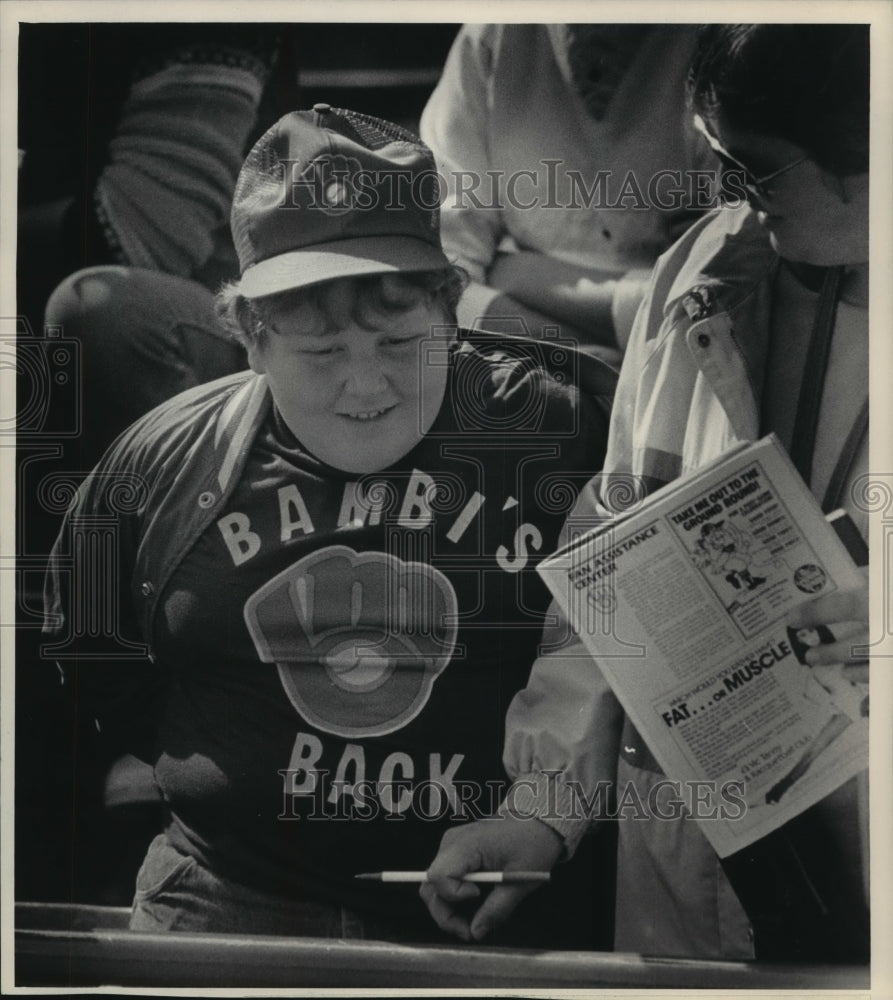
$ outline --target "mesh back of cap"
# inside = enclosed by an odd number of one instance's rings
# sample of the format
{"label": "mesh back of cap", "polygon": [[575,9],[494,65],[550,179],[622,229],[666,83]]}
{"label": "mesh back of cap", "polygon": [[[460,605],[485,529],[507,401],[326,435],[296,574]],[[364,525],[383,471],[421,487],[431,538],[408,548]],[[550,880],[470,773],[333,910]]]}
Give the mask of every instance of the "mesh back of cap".
{"label": "mesh back of cap", "polygon": [[[371,150],[377,150],[392,142],[405,142],[421,148],[427,148],[415,134],[400,126],[357,112],[341,109],[333,109],[333,113],[350,123],[356,133],[357,140]],[[342,130],[346,135],[348,130]]]}
{"label": "mesh back of cap", "polygon": [[283,168],[273,143],[260,140],[249,152],[238,179],[233,198],[233,204],[239,208],[231,214],[231,225],[234,244],[242,270],[255,259],[255,248],[250,236],[251,212],[252,205],[266,198],[268,192],[274,192],[280,188]]}

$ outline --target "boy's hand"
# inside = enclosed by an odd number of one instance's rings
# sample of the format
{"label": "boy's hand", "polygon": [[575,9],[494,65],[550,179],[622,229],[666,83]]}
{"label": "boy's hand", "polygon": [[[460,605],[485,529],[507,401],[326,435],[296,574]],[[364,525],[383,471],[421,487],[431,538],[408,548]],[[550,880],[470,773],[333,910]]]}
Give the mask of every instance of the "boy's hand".
{"label": "boy's hand", "polygon": [[498,816],[449,830],[444,836],[438,853],[428,870],[429,881],[421,886],[420,895],[439,928],[466,941],[479,940],[509,917],[524,897],[537,888],[537,883],[497,885],[485,896],[482,903],[470,913],[469,901],[477,900],[481,894],[480,885],[460,881],[462,876],[474,871],[529,870],[550,871],[562,853],[563,844],[559,835],[540,820]]}
{"label": "boy's hand", "polygon": [[789,616],[788,624],[794,628],[813,628],[821,625],[832,626],[836,641],[832,643],[826,643],[810,648],[805,657],[809,665],[816,666],[843,664],[846,676],[855,681],[868,682],[868,661],[866,655],[854,655],[856,647],[869,645],[868,579],[866,566],[864,583],[855,589],[829,594],[799,608]]}

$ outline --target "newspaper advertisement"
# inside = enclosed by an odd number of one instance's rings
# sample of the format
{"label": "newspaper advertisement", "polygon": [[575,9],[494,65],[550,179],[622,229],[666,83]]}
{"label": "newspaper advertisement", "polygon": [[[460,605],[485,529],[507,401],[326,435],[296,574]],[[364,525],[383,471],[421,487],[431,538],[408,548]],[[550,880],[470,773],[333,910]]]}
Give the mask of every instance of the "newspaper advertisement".
{"label": "newspaper advertisement", "polygon": [[705,472],[653,495],[632,515],[587,535],[542,564],[539,570],[667,775],[676,781],[704,782],[703,831],[722,858],[749,845],[824,797],[866,766],[868,741],[868,687],[849,680],[842,666],[809,667],[804,656],[809,647],[827,639],[816,630],[788,628],[786,618],[795,607],[818,596],[857,585],[860,572],[773,436],[734,452]]}

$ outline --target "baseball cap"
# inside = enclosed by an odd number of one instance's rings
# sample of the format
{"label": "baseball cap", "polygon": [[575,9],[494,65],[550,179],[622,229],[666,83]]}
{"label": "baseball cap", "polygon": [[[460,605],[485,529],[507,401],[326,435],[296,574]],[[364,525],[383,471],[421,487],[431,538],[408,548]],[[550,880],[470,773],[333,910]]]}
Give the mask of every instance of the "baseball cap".
{"label": "baseball cap", "polygon": [[246,158],[237,180],[231,214],[231,226],[240,264],[239,293],[248,298],[256,298],[336,278],[388,272],[428,270],[450,266],[440,244],[439,223],[440,182],[432,152],[414,134],[397,125],[359,113],[317,104],[311,111],[295,111],[284,116],[259,139]]}

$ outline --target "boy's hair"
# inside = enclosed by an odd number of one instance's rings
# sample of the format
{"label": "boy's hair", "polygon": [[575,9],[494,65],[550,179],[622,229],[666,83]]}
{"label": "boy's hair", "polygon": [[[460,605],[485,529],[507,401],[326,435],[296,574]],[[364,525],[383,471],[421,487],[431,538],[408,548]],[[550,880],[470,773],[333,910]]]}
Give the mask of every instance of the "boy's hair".
{"label": "boy's hair", "polygon": [[384,318],[398,315],[422,303],[441,306],[445,323],[456,325],[456,306],[467,282],[466,271],[454,265],[447,268],[427,271],[387,273],[336,279],[251,300],[240,294],[237,281],[224,285],[217,294],[215,302],[216,313],[228,333],[238,342],[263,344],[271,326],[270,316],[273,311],[286,311],[312,305],[327,317],[327,296],[335,281],[349,281],[356,290],[350,317],[356,324],[369,329],[376,328]]}
{"label": "boy's hair", "polygon": [[870,53],[868,25],[824,24],[721,24],[702,26],[689,77],[689,91],[693,109],[706,119],[719,117],[733,129],[783,138],[802,148],[818,165],[839,177],[868,171],[869,155]]}

